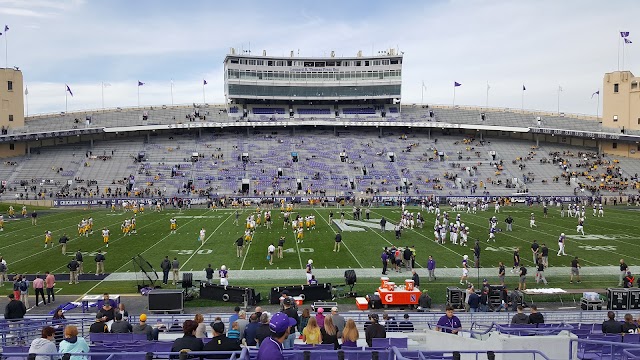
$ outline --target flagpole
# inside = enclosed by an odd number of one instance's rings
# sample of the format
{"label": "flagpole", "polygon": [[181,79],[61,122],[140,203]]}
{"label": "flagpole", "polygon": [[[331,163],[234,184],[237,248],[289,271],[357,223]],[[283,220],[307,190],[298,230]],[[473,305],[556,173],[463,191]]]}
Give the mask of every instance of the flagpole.
{"label": "flagpole", "polygon": [[206,103],[205,88],[204,81],[203,82],[203,104],[207,104]]}
{"label": "flagpole", "polygon": [[140,91],[140,85],[138,81],[137,94],[138,109],[140,106],[140,94],[139,89]]}
{"label": "flagpole", "polygon": [[424,96],[424,90],[425,84],[424,86],[424,81],[422,81],[421,96],[421,106],[424,105],[424,100],[423,102]]}
{"label": "flagpole", "polygon": [[65,114],[69,113],[68,112],[68,107],[67,90],[67,86],[65,83],[65,90],[64,88],[65,94]]}
{"label": "flagpole", "polygon": [[596,119],[600,118],[599,117],[599,105],[600,95],[599,90],[598,88],[597,97],[597,112]]}
{"label": "flagpole", "polygon": [[173,107],[174,103],[173,90],[173,80],[171,80],[171,85],[170,83],[171,91],[171,104]]}
{"label": "flagpole", "polygon": [[488,108],[489,100],[489,89],[490,89],[488,81],[487,82],[486,99],[486,105],[485,109]]}
{"label": "flagpole", "polygon": [[5,37],[5,68],[7,72],[8,70],[8,32],[6,29],[6,25],[5,27],[4,35]]}
{"label": "flagpole", "polygon": [[561,87],[558,87],[557,103],[558,109],[558,114],[560,114],[560,97]]}
{"label": "flagpole", "polygon": [[26,116],[27,118],[29,114],[29,110],[28,95],[28,86],[26,89],[25,100],[26,98]]}
{"label": "flagpole", "polygon": [[617,70],[620,71],[620,41],[621,41],[619,37],[618,39],[618,44],[617,61]]}
{"label": "flagpole", "polygon": [[104,106],[104,82],[101,82],[101,97],[102,109],[106,108]]}
{"label": "flagpole", "polygon": [[625,67],[625,54],[626,40],[625,42],[623,38],[622,43],[622,71],[624,71]]}
{"label": "flagpole", "polygon": [[456,87],[454,83],[453,100],[452,107],[455,108],[455,103]]}
{"label": "flagpole", "polygon": [[522,89],[521,102],[521,112],[524,112],[524,96],[525,90],[524,85]]}

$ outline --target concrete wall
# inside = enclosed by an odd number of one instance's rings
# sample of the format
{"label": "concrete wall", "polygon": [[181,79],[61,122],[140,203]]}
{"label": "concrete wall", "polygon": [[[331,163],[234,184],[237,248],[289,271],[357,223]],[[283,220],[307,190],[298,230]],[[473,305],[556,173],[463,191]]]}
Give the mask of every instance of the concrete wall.
{"label": "concrete wall", "polygon": [[[629,158],[640,159],[640,145],[635,143],[606,142],[602,142],[602,152],[608,155],[616,157],[627,157]],[[614,149],[614,143],[617,146]]]}
{"label": "concrete wall", "polygon": [[[448,352],[452,349],[469,350],[493,351],[502,350],[537,350],[543,353],[552,360],[558,360],[577,359],[577,349],[574,345],[572,356],[569,355],[570,340],[578,337],[565,331],[558,335],[552,336],[514,336],[502,334],[495,332],[488,333],[482,340],[471,338],[463,335],[459,336],[425,329],[425,333],[420,335],[414,334],[408,335],[413,339],[425,345],[422,349],[429,351],[443,351]],[[525,359],[531,358],[523,354],[496,354],[496,360]],[[467,354],[462,354],[461,359],[476,359],[476,355]],[[479,356],[477,359],[486,359],[486,356]],[[419,335],[424,339],[418,339]]]}
{"label": "concrete wall", "polygon": [[53,201],[51,200],[23,200],[18,199],[14,200],[7,200],[3,201],[3,203],[8,204],[14,204],[30,206],[49,207],[53,207]]}

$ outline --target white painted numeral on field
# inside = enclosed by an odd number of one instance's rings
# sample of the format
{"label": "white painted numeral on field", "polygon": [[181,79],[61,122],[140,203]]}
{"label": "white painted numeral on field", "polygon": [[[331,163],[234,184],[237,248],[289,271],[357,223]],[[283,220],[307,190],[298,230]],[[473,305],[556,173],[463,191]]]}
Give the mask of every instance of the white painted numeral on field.
{"label": "white painted numeral on field", "polygon": [[608,245],[610,246],[578,246],[578,247],[587,251],[616,251],[617,249],[617,247],[616,246],[612,246]]}
{"label": "white painted numeral on field", "polygon": [[516,250],[516,247],[490,247],[490,246],[485,248],[486,251],[501,252],[512,252]]}
{"label": "white painted numeral on field", "polygon": [[200,255],[207,255],[212,254],[213,251],[210,249],[202,249],[197,251],[193,250],[173,250],[171,251],[177,252],[178,255],[193,255],[194,253]]}
{"label": "white painted numeral on field", "polygon": [[207,255],[212,253],[212,250],[210,249],[200,249],[202,250],[198,250],[197,253],[199,255]]}
{"label": "white painted numeral on field", "polygon": [[[299,248],[299,251],[302,253],[313,253],[314,251],[314,249],[312,248]],[[283,250],[283,252],[288,253],[295,253],[296,251],[297,250],[293,248],[290,248]]]}

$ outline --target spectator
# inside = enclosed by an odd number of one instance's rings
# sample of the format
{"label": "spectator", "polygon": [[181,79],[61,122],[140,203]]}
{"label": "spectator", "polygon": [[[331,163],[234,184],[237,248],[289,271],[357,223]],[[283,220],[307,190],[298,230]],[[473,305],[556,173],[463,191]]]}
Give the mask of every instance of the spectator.
{"label": "spectator", "polygon": [[343,316],[338,313],[338,308],[336,307],[332,307],[331,312],[331,317],[333,321],[334,326],[335,325],[338,330],[338,338],[342,337],[342,332],[345,326],[345,320]]}
{"label": "spectator", "polygon": [[[287,298],[283,300],[284,313],[289,317],[294,319],[296,322],[296,324],[299,323],[299,319],[297,311],[292,307],[293,300],[291,297],[287,297]],[[290,335],[285,341],[283,345],[285,349],[293,349],[296,336],[296,328],[292,327],[290,330]]]}
{"label": "spectator", "polygon": [[[98,313],[102,319],[103,322],[107,322],[111,321],[115,319],[115,310],[112,306],[110,301],[105,301],[102,306]],[[109,300],[107,294],[107,300]]]}
{"label": "spectator", "polygon": [[[59,347],[59,354],[68,354],[87,353],[90,351],[87,343],[83,337],[78,337],[78,330],[76,326],[72,325],[67,325],[64,330],[64,338]],[[89,357],[81,355],[72,355],[69,360],[88,360]]]}
{"label": "spectator", "polygon": [[304,308],[300,317],[300,322],[298,326],[298,330],[300,331],[306,327],[308,323],[310,317],[310,309],[308,308]]}
{"label": "spectator", "polygon": [[530,308],[529,323],[532,324],[544,324],[544,318],[542,314],[537,311],[537,306],[531,304]]}
{"label": "spectator", "polygon": [[333,323],[332,316],[325,317],[324,326],[320,329],[322,341],[322,344],[334,344],[334,350],[338,350],[340,346],[338,342],[338,329]]}
{"label": "spectator", "polygon": [[147,318],[146,314],[141,314],[139,317],[139,324],[132,326],[132,332],[135,334],[146,334],[148,341],[158,340],[159,329],[155,329],[146,323]]}
{"label": "spectator", "polygon": [[105,317],[100,314],[102,313],[98,313],[97,312],[95,321],[90,327],[89,332],[92,333],[109,333],[109,330],[107,325],[105,321]]}
{"label": "spectator", "polygon": [[427,289],[424,289],[418,301],[418,311],[421,312],[430,310],[431,308],[432,299],[430,297]]}
{"label": "spectator", "polygon": [[523,313],[524,308],[520,305],[518,305],[517,308],[517,313],[512,317],[511,324],[528,324],[529,322],[529,316]]}
{"label": "spectator", "polygon": [[50,304],[51,302],[55,302],[55,293],[54,289],[55,283],[55,276],[48,271],[44,274],[46,274],[44,281],[45,281],[46,287],[47,302]]}
{"label": "spectator", "polygon": [[257,313],[252,313],[249,318],[249,324],[245,328],[243,336],[241,337],[245,339],[245,346],[257,346],[256,339],[256,334],[257,330],[260,325],[258,321]]}
{"label": "spectator", "polygon": [[116,308],[117,306],[116,302],[112,299],[110,299],[110,297],[108,293],[104,293],[103,295],[103,299],[102,300],[98,302],[98,306],[102,308],[103,307],[107,304],[112,308]]}
{"label": "spectator", "polygon": [[176,339],[172,345],[171,352],[195,351],[202,351],[204,347],[202,340],[196,338],[195,333],[198,325],[195,321],[191,320],[186,320],[183,324],[183,337]]}
{"label": "spectator", "polygon": [[237,320],[236,320],[238,324],[238,331],[239,331],[241,336],[242,336],[246,327],[248,323],[248,321],[246,318],[246,313],[243,309],[239,312],[239,316]]}
{"label": "spectator", "polygon": [[36,354],[35,360],[50,360],[55,357],[50,356],[46,356],[42,355],[38,356],[38,354],[54,354],[58,352],[54,341],[55,337],[55,330],[52,326],[47,326],[42,329],[41,338],[37,338],[32,341],[28,353],[31,354]]}
{"label": "spectator", "polygon": [[480,297],[476,292],[472,290],[468,295],[469,298],[468,301],[470,312],[478,312],[479,307],[480,303]]}
{"label": "spectator", "polygon": [[163,273],[163,277],[162,281],[163,285],[167,285],[168,281],[169,273],[171,269],[171,261],[170,261],[168,256],[165,256],[165,257],[161,263],[160,267]]}
{"label": "spectator", "polygon": [[631,333],[632,334],[637,332],[638,327],[634,322],[633,316],[631,314],[627,313],[624,317],[624,322],[622,325],[622,333],[625,334]]}
{"label": "spectator", "polygon": [[342,347],[357,347],[357,342],[359,338],[359,332],[353,319],[348,319],[343,330],[342,337]]}
{"label": "spectator", "polygon": [[57,308],[52,318],[52,325],[55,330],[56,330],[55,337],[56,343],[59,344],[61,340],[62,342],[63,336],[64,324],[66,320],[64,313],[62,308]]}
{"label": "spectator", "polygon": [[321,343],[322,341],[321,333],[317,321],[315,317],[311,317],[308,322],[307,326],[303,329],[302,336],[303,334],[302,340],[307,344],[315,345]]}
{"label": "spectator", "polygon": [[256,341],[258,346],[267,338],[271,336],[271,332],[269,326],[269,319],[270,321],[269,315],[267,312],[263,312],[260,319],[260,324],[257,330],[256,331]]}
{"label": "spectator", "polygon": [[403,332],[412,332],[414,331],[414,327],[412,322],[409,319],[409,314],[404,313],[404,321],[401,321],[399,324],[399,330]]}
{"label": "spectator", "polygon": [[607,334],[607,333],[614,334],[618,334],[622,333],[622,324],[619,322],[615,320],[615,313],[612,311],[608,311],[607,315],[608,319],[608,320],[604,321],[602,325],[602,333]]}
{"label": "spectator", "polygon": [[241,309],[239,306],[236,306],[234,309],[235,314],[232,314],[229,318],[229,327],[230,327],[232,323],[238,319],[239,317],[238,315]]}
{"label": "spectator", "polygon": [[15,299],[15,295],[13,293],[8,295],[9,301],[5,308],[4,318],[7,320],[11,320],[16,321],[24,318],[24,316],[26,313],[26,308],[24,304],[19,300]]}
{"label": "spectator", "polygon": [[19,288],[20,294],[20,300],[24,303],[25,307],[29,308],[29,296],[28,292],[29,288],[29,283],[24,274],[20,278]]}
{"label": "spectator", "polygon": [[459,319],[454,314],[454,309],[452,306],[448,305],[445,310],[445,315],[440,318],[438,322],[436,327],[436,331],[441,331],[446,333],[457,334],[461,327],[461,323]]}
{"label": "spectator", "polygon": [[623,288],[632,288],[634,284],[635,280],[635,279],[634,275],[633,277],[630,271],[628,271],[626,276],[625,276],[623,280],[624,284]]}
{"label": "spectator", "polygon": [[123,303],[119,303],[117,307],[116,312],[122,314],[123,318],[128,319],[129,317],[128,311],[126,309],[124,304]]}
{"label": "spectator", "polygon": [[384,313],[383,316],[384,325],[386,332],[398,332],[398,326],[396,320],[395,322],[395,318],[390,316],[386,313]]}
{"label": "spectator", "polygon": [[132,326],[127,320],[123,320],[123,314],[119,312],[115,314],[115,321],[111,326],[111,333],[131,333],[132,331]]}
{"label": "spectator", "polygon": [[257,356],[257,360],[284,360],[284,356],[282,354],[283,348],[282,344],[289,335],[289,330],[296,325],[295,319],[289,318],[286,314],[278,312],[271,319],[269,326],[271,332],[271,336],[262,342]]}
{"label": "spectator", "polygon": [[317,310],[316,316],[315,316],[318,327],[323,327],[324,325],[324,318],[325,320],[324,309],[321,307],[320,306]]}
{"label": "spectator", "polygon": [[197,337],[195,338],[207,338],[206,325],[204,322],[204,317],[203,315],[199,313],[195,315],[194,320],[198,325],[195,336]]}
{"label": "spectator", "polygon": [[366,340],[369,347],[372,347],[372,338],[386,338],[386,332],[383,326],[379,324],[379,318],[378,314],[371,314],[370,319],[371,317],[371,324],[367,328],[365,332]]}
{"label": "spectator", "polygon": [[41,275],[36,275],[36,277],[33,282],[32,285],[34,289],[35,295],[36,306],[39,306],[39,299],[38,301],[39,295],[43,298],[42,299],[43,305],[46,305],[46,300],[44,294],[44,280],[39,276]]}
{"label": "spectator", "polygon": [[[232,323],[232,327],[227,333],[227,337],[228,339],[232,339],[236,341],[239,345],[240,341],[241,335],[238,329],[238,321],[234,321],[236,322]],[[246,326],[245,329],[246,331]]]}
{"label": "spectator", "polygon": [[[213,338],[204,346],[203,351],[210,351],[214,352],[221,351],[232,351],[241,350],[239,343],[239,333],[235,333],[238,337],[234,339],[229,337],[225,336],[224,331],[224,323],[220,322],[213,324]],[[207,355],[206,358],[222,359],[229,358],[229,355]],[[231,334],[233,332],[231,330],[227,333]],[[237,326],[237,321],[233,323]]]}

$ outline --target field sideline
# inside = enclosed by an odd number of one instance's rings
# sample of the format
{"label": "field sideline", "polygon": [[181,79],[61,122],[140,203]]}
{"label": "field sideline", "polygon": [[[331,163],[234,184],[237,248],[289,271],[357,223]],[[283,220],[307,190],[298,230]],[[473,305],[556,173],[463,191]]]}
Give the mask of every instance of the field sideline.
{"label": "field sideline", "polygon": [[[616,266],[622,257],[632,267],[640,265],[640,255],[635,255],[640,249],[640,214],[636,209],[621,206],[605,208],[605,218],[594,218],[588,208],[585,224],[585,236],[576,236],[577,218],[561,218],[557,208],[549,208],[549,218],[543,218],[542,207],[529,208],[519,205],[512,207],[503,207],[497,216],[500,229],[505,229],[504,219],[510,214],[515,219],[513,232],[499,232],[495,243],[488,243],[488,218],[494,215],[492,206],[489,211],[472,214],[461,213],[463,222],[470,228],[469,247],[449,244],[439,245],[433,241],[434,214],[426,214],[424,228],[404,231],[399,241],[392,231],[381,232],[377,223],[382,216],[394,224],[400,216],[400,208],[384,207],[371,209],[371,222],[347,222],[352,231],[342,231],[343,247],[339,253],[332,252],[335,234],[340,229],[334,224],[329,224],[329,208],[305,208],[295,209],[302,215],[315,215],[317,224],[315,230],[305,231],[304,242],[297,244],[291,228],[283,229],[280,210],[272,210],[274,221],[272,230],[261,226],[257,229],[252,243],[246,247],[242,257],[236,257],[235,240],[244,233],[244,221],[253,209],[240,210],[239,226],[234,225],[235,210],[192,209],[179,212],[171,208],[158,213],[149,209],[136,216],[138,234],[124,237],[120,231],[121,221],[134,215],[130,212],[112,212],[102,209],[78,210],[59,209],[39,210],[38,225],[32,225],[30,218],[8,219],[6,207],[2,208],[5,218],[5,229],[0,234],[0,253],[8,263],[9,273],[66,272],[66,265],[75,251],[79,249],[85,254],[85,271],[94,270],[93,257],[99,249],[106,253],[105,269],[107,273],[135,271],[130,261],[132,256],[140,254],[158,270],[163,256],[178,257],[182,271],[201,271],[210,263],[215,269],[224,264],[232,270],[303,269],[308,259],[313,259],[315,267],[320,269],[365,268],[380,268],[380,254],[384,246],[401,246],[416,245],[417,267],[426,267],[427,255],[433,255],[439,268],[459,268],[463,254],[473,257],[472,246],[476,238],[482,242],[482,266],[496,268],[499,260],[511,267],[513,249],[520,246],[522,262],[533,272],[530,245],[535,238],[540,243],[546,243],[550,250],[550,267],[567,267],[572,256],[580,256],[582,266]],[[280,236],[286,236],[284,259],[276,259],[270,267],[266,258],[268,244],[277,242]],[[94,233],[86,238],[77,236],[76,225],[81,219],[90,216],[94,219]],[[561,232],[567,233],[566,257],[556,257],[557,239]],[[70,239],[66,255],[61,254],[57,239],[66,232]],[[104,248],[100,232],[104,226],[111,230],[110,247]],[[53,233],[54,248],[44,248],[44,233],[47,229]],[[170,234],[168,220],[174,216],[179,224],[177,234]],[[537,228],[528,228],[530,212],[536,213]],[[207,231],[205,240],[202,244],[197,240],[199,231],[203,226]],[[344,209],[346,220],[352,220],[351,207]],[[333,209],[335,222],[340,218],[339,209]],[[450,212],[452,220],[457,212]],[[414,213],[418,208],[408,208]]]}

